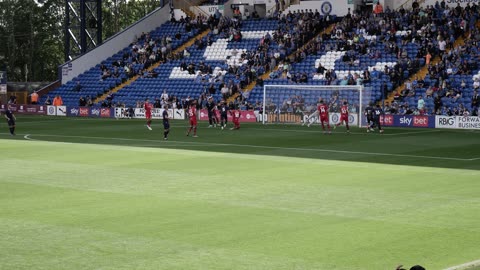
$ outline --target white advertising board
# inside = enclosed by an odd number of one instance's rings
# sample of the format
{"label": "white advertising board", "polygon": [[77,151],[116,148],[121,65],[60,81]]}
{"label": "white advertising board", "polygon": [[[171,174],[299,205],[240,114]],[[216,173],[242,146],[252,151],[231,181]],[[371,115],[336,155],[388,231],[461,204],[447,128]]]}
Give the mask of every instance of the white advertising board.
{"label": "white advertising board", "polygon": [[59,116],[65,116],[67,115],[67,111],[66,106],[56,106],[56,115]]}
{"label": "white advertising board", "polygon": [[468,130],[475,129],[480,130],[480,117],[474,116],[436,116],[435,119],[435,128],[458,129],[470,129]]}
{"label": "white advertising board", "polygon": [[56,115],[56,111],[57,111],[55,106],[53,106],[49,105],[48,107],[47,105],[47,115],[51,116],[55,116]]}

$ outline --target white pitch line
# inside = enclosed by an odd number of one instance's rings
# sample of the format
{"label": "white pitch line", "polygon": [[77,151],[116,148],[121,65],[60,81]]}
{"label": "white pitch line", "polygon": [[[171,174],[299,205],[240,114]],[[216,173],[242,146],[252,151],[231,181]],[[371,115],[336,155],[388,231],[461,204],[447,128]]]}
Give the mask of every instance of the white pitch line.
{"label": "white pitch line", "polygon": [[[382,156],[403,157],[442,160],[469,161],[472,161],[472,159],[457,158],[448,157],[428,156],[419,155],[397,154],[390,153],[370,152],[339,150],[308,148],[284,147],[267,146],[240,144],[216,143],[200,142],[172,141],[168,141],[170,142],[184,144],[202,145],[209,146],[224,146],[233,147],[256,148],[264,149],[285,150],[305,151],[316,152],[336,153],[345,154],[357,154],[361,155]],[[127,138],[111,138],[99,137],[87,136],[65,135],[41,134],[35,134],[33,135],[29,134],[28,138],[31,139],[30,136],[51,137],[69,138],[92,139],[108,140],[127,141],[150,142],[154,142],[159,143],[164,140],[135,139]]]}
{"label": "white pitch line", "polygon": [[479,266],[480,264],[480,260],[475,260],[477,261],[474,261],[466,263],[460,265],[454,266],[444,269],[445,270],[454,270],[467,269],[475,266]]}
{"label": "white pitch line", "polygon": [[[250,130],[258,130],[263,131],[261,130],[274,131],[285,132],[304,133],[323,133],[323,130],[296,130],[280,129],[258,128],[247,128]],[[413,134],[432,133],[440,132],[440,130],[426,130],[424,131],[417,131],[405,132],[389,134],[383,133],[382,136],[397,136]],[[370,134],[366,132],[352,132],[349,134],[359,135],[363,135],[380,134],[380,133],[376,131],[377,132],[370,132]],[[346,134],[346,128],[345,132],[341,131],[332,131],[332,133]],[[345,129],[340,129],[340,130],[344,130]]]}
{"label": "white pitch line", "polygon": [[24,124],[31,124],[44,123],[57,122],[57,120],[41,120],[37,121],[22,121],[19,123]]}

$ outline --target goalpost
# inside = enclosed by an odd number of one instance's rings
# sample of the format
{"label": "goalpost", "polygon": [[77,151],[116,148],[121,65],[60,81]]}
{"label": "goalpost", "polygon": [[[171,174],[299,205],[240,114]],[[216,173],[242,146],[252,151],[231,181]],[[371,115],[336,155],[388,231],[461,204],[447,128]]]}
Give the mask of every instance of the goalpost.
{"label": "goalpost", "polygon": [[[307,119],[311,121],[313,120],[305,117],[315,112],[320,99],[321,99],[330,107],[330,122],[334,124],[339,121],[339,111],[344,102],[348,102],[349,112],[349,122],[351,126],[357,126],[362,127],[363,112],[368,103],[375,100],[371,88],[367,88],[361,85],[349,85],[345,86],[341,85],[264,85],[263,90],[263,109],[260,115],[263,124],[270,123],[304,123]],[[314,119],[312,123],[318,123],[318,119]]]}

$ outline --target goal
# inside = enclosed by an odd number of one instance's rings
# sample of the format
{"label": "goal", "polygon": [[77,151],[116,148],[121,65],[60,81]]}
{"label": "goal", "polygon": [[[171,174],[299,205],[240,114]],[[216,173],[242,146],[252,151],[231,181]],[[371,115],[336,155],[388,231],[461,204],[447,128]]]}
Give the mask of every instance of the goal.
{"label": "goal", "polygon": [[347,102],[349,109],[349,125],[362,127],[362,122],[363,110],[369,102],[374,101],[371,89],[358,85],[350,85],[346,86],[334,85],[264,85],[263,90],[263,109],[260,115],[260,119],[263,124],[270,123],[303,123],[308,120],[312,123],[319,123],[318,117],[307,117],[315,112],[319,100],[322,100],[329,105],[330,111],[329,117],[332,124],[338,123],[340,118],[340,109],[344,102]]}

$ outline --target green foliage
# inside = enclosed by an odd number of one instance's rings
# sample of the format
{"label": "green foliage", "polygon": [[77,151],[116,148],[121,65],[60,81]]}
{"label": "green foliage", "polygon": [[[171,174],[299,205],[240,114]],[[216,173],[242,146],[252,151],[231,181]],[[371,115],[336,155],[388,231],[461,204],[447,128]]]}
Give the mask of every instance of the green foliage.
{"label": "green foliage", "polygon": [[159,6],[159,0],[148,0],[138,1],[132,0],[128,1],[124,0],[103,0],[102,4],[103,27],[104,26],[103,32],[103,36],[104,40],[110,37],[116,33],[124,29],[130,25],[134,23],[154,10]]}
{"label": "green foliage", "polygon": [[0,67],[7,70],[10,81],[41,81],[54,80],[56,76],[58,64],[63,60],[63,32],[61,31],[63,22],[64,5],[62,0],[46,0],[41,6],[32,0],[7,0],[0,2],[0,38],[6,42],[0,43]]}
{"label": "green foliage", "polygon": [[[0,4],[0,47],[0,70],[7,70],[9,81],[52,81],[57,79],[58,66],[64,62],[64,42],[65,0],[46,0],[42,1],[30,0],[2,0]],[[154,0],[137,1],[113,0],[104,0],[102,5],[103,15],[103,36],[104,40],[130,25],[158,7],[158,1]]]}

